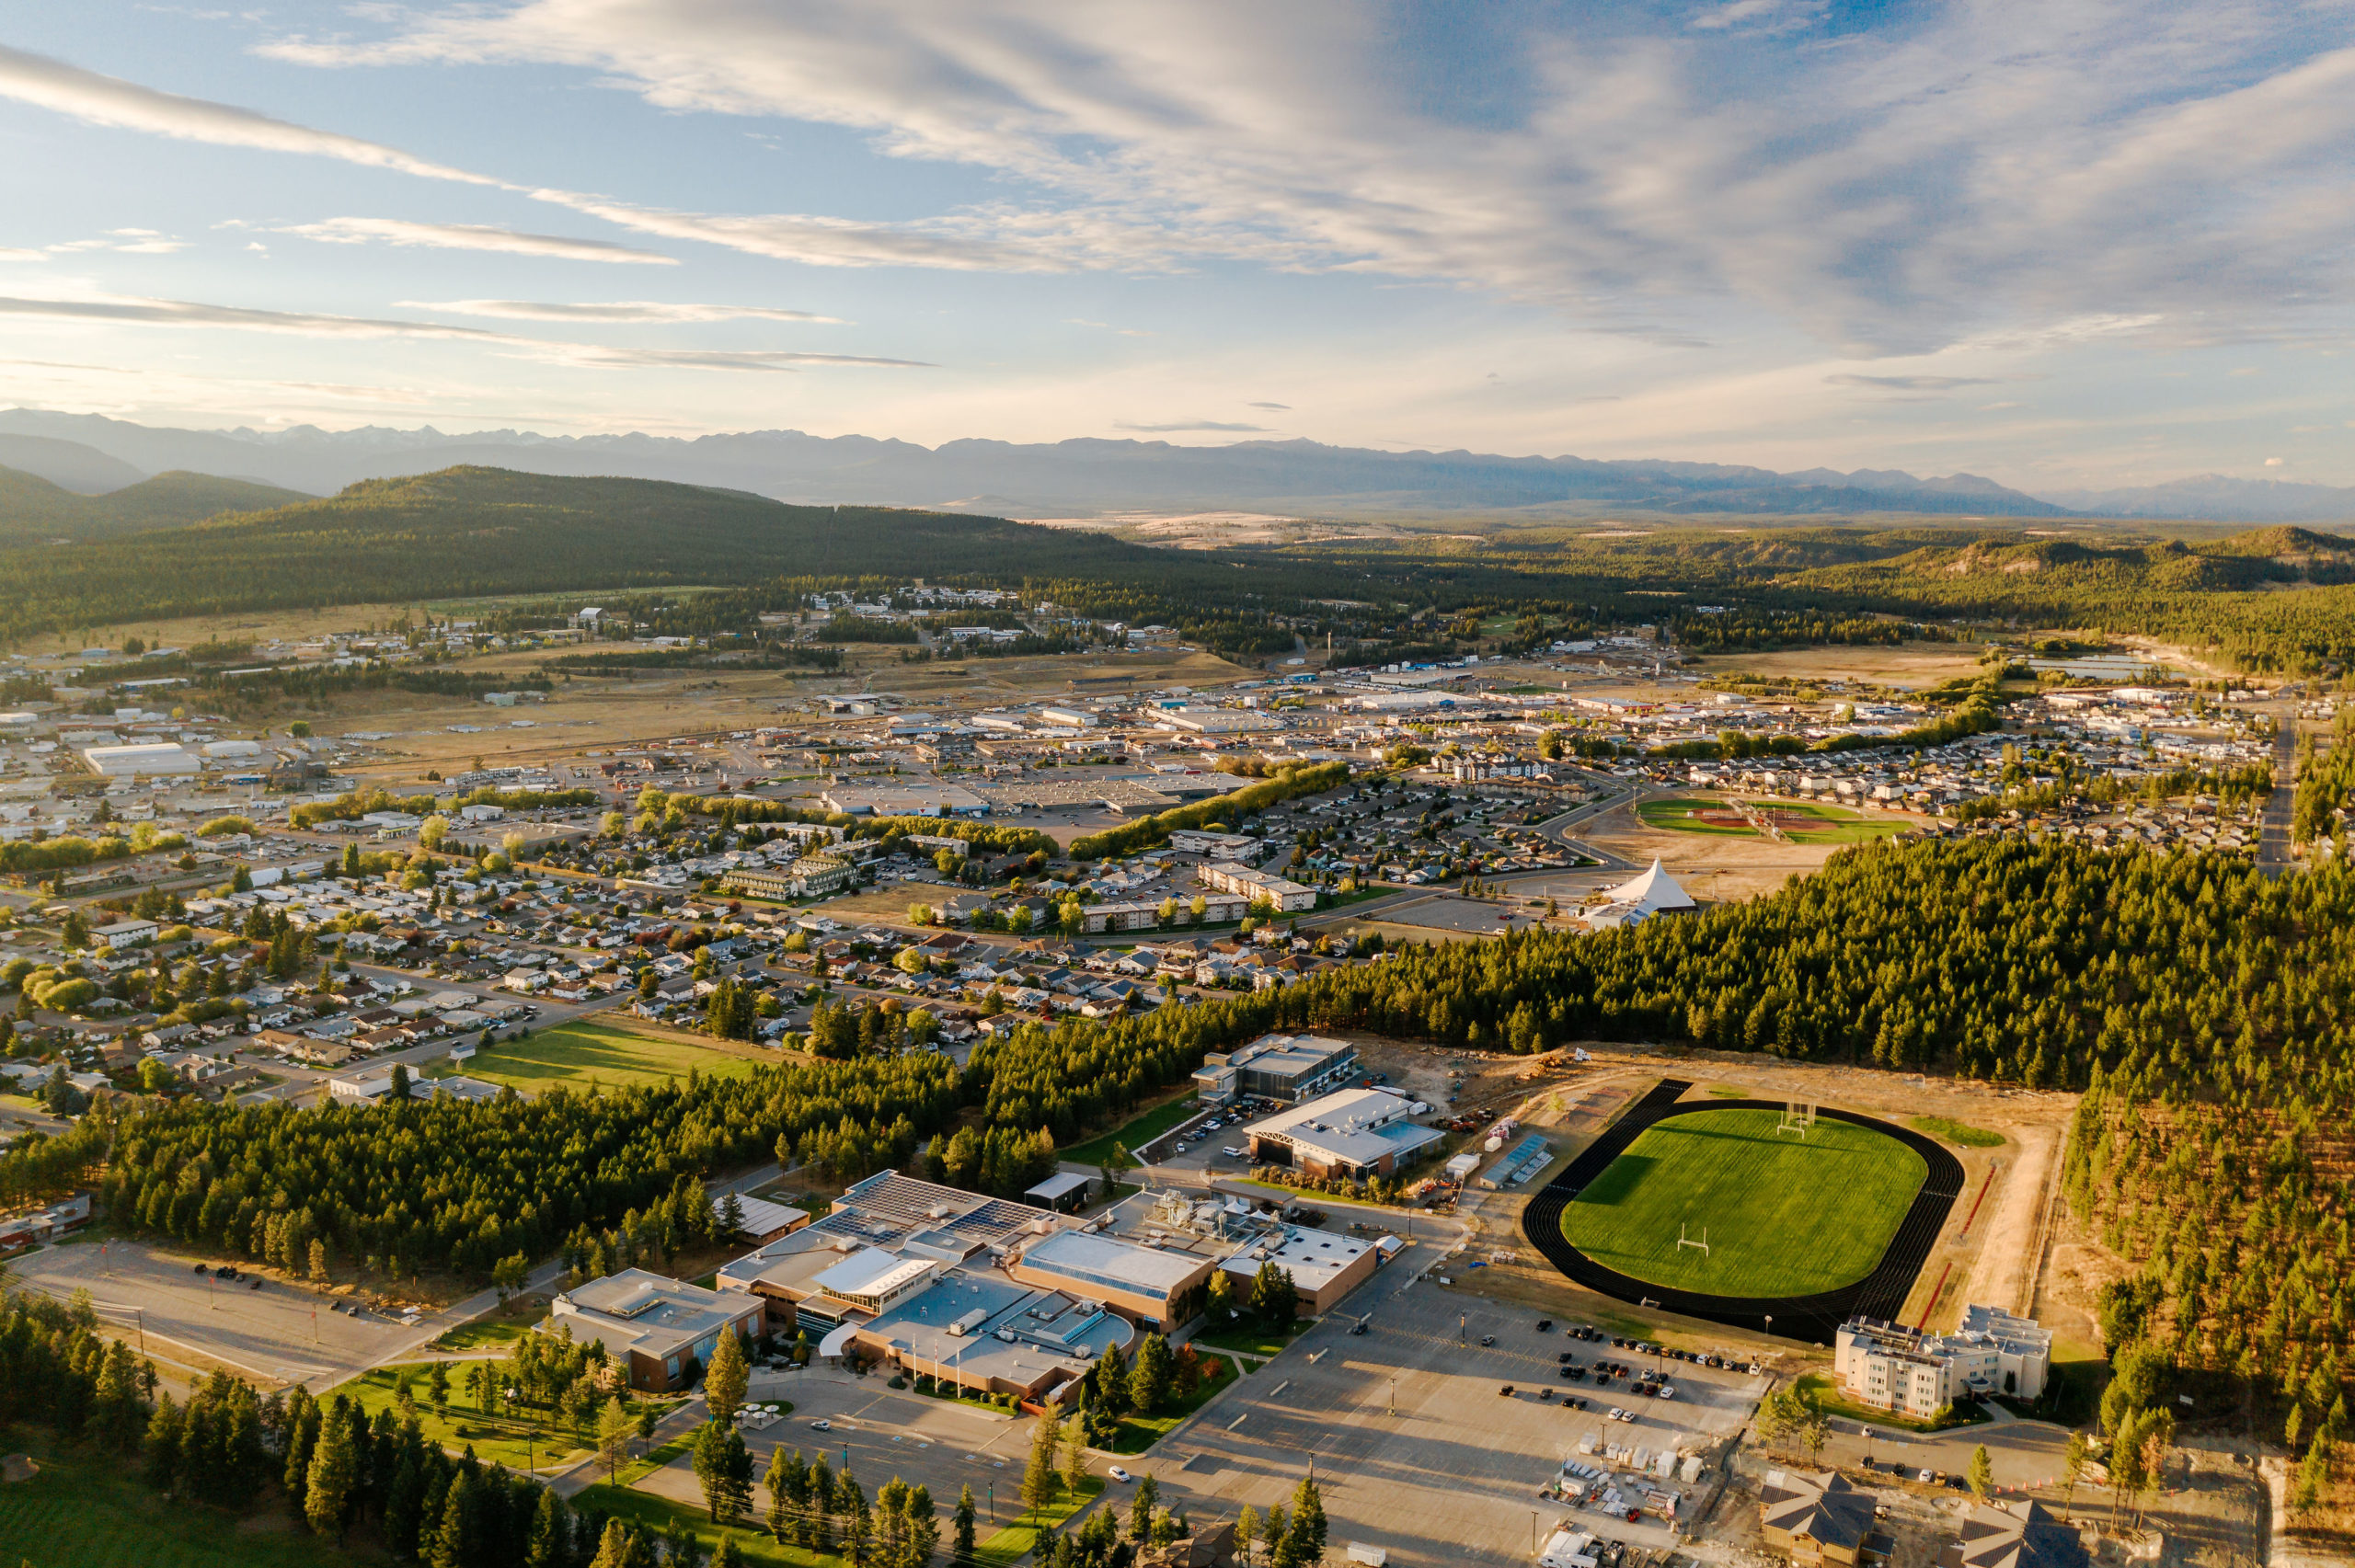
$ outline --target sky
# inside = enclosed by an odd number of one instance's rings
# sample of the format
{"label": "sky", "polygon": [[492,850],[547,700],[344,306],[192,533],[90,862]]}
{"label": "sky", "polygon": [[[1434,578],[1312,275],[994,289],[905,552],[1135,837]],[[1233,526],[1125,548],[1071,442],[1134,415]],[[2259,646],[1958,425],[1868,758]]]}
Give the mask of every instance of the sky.
{"label": "sky", "polygon": [[2355,0],[2191,6],[2117,0],[1620,0],[1608,4],[1132,4],[1118,0],[506,0],[219,6],[110,0],[0,0],[0,405],[101,413],[155,425],[698,432],[764,428],[909,440],[1307,440],[1354,446],[1976,473],[2034,490],[2141,484],[2200,474],[2355,485]]}

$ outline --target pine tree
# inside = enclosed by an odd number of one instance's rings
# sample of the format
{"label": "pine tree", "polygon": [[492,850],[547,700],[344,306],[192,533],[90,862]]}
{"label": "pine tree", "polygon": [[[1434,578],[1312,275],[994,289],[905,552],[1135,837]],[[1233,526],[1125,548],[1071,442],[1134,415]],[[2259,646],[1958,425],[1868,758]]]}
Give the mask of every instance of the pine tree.
{"label": "pine tree", "polygon": [[1993,1487],[1992,1462],[1988,1450],[1983,1444],[1976,1447],[1968,1464],[1967,1482],[1975,1498],[1983,1504],[1992,1494]]}
{"label": "pine tree", "polygon": [[596,1436],[598,1458],[607,1470],[609,1483],[617,1483],[618,1471],[628,1458],[628,1441],[633,1429],[633,1425],[619,1396],[610,1397],[598,1414]]}
{"label": "pine tree", "polygon": [[1138,1413],[1150,1415],[1157,1412],[1168,1391],[1174,1360],[1166,1337],[1156,1333],[1148,1335],[1139,1346],[1135,1363],[1130,1375],[1128,1391],[1132,1406]]}
{"label": "pine tree", "polygon": [[704,1397],[714,1423],[729,1424],[742,1406],[749,1384],[749,1366],[741,1336],[731,1330],[722,1333],[704,1379]]}
{"label": "pine tree", "polygon": [[971,1487],[969,1483],[962,1487],[953,1517],[952,1561],[962,1568],[973,1562],[977,1541],[977,1505]]}
{"label": "pine tree", "polygon": [[332,1535],[340,1545],[357,1471],[357,1462],[348,1422],[333,1415],[322,1423],[316,1448],[307,1471],[303,1505],[304,1517],[316,1534]]}
{"label": "pine tree", "polygon": [[1020,1489],[1021,1501],[1035,1516],[1057,1497],[1061,1487],[1056,1467],[1063,1436],[1061,1420],[1051,1412],[1037,1418],[1028,1459],[1024,1469]]}
{"label": "pine tree", "polygon": [[1300,1539],[1304,1548],[1304,1562],[1315,1562],[1321,1558],[1327,1544],[1327,1523],[1321,1501],[1321,1494],[1313,1479],[1304,1477],[1296,1487],[1293,1499],[1292,1533]]}

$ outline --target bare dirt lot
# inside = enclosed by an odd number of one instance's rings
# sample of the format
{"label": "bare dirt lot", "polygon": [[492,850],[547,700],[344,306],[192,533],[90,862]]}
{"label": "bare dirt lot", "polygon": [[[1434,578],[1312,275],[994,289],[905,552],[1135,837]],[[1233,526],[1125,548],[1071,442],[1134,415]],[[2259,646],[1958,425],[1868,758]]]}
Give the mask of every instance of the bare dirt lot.
{"label": "bare dirt lot", "polygon": [[1694,898],[1705,903],[1739,901],[1775,890],[1795,876],[1807,876],[1821,868],[1839,846],[1801,844],[1652,827],[1643,822],[1630,807],[1622,805],[1579,826],[1576,836],[1597,850],[1641,866],[1658,858]]}

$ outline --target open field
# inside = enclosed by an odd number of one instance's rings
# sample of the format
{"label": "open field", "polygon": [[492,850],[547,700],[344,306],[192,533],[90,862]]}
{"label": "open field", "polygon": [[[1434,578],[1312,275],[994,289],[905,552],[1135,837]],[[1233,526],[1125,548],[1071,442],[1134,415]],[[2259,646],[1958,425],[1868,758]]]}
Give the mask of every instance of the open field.
{"label": "open field", "polygon": [[1945,1116],[1921,1116],[1911,1118],[1909,1125],[1915,1130],[1957,1145],[1969,1148],[2000,1148],[2006,1140],[2002,1134],[1960,1123]]}
{"label": "open field", "polygon": [[426,1380],[431,1360],[389,1364],[337,1387],[332,1392],[347,1394],[373,1418],[380,1409],[396,1409],[396,1378],[405,1369],[413,1375],[412,1394],[426,1439],[454,1451],[471,1447],[485,1461],[500,1463],[520,1473],[529,1465],[545,1466],[586,1449],[590,1445],[578,1434],[546,1417],[551,1413],[534,1410],[529,1419],[484,1414],[471,1406],[463,1380],[472,1363],[451,1365],[451,1400],[445,1410],[438,1413],[431,1403]]}
{"label": "open field", "polygon": [[1917,689],[1979,673],[1977,644],[1906,643],[1892,647],[1834,646],[1773,652],[1754,652],[1701,657],[1689,661],[1688,667],[1708,676],[1723,678],[1741,674],[1804,681],[1841,680]]}
{"label": "open field", "polygon": [[1744,822],[1713,820],[1707,814],[1722,813],[1731,809],[1720,802],[1685,797],[1645,801],[1636,807],[1637,818],[1647,825],[1663,830],[1704,835],[1755,839],[1761,835]]}
{"label": "open field", "polygon": [[529,1038],[502,1040],[453,1070],[532,1093],[559,1085],[622,1087],[660,1084],[694,1071],[718,1076],[743,1076],[775,1055],[735,1043],[715,1040],[705,1044],[585,1019],[533,1034]]}
{"label": "open field", "polygon": [[[1565,1211],[1562,1229],[1571,1242],[1598,1261],[1632,1277],[1683,1289],[1741,1297],[1798,1296],[1834,1288],[1863,1277],[1875,1266],[1927,1173],[1922,1157],[1883,1134],[1838,1121],[1821,1120],[1802,1138],[1776,1131],[1780,1112],[1722,1108],[1677,1116],[1643,1132]],[[1694,1241],[1706,1230],[1710,1252],[1678,1246],[1680,1228]]]}
{"label": "open field", "polygon": [[[1873,818],[1844,807],[1778,800],[1751,801],[1752,807],[1796,844],[1833,846],[1894,835],[1904,830],[1906,822],[1893,818]],[[1739,817],[1730,802],[1682,797],[1644,802],[1636,807],[1637,817],[1648,826],[1666,830],[1716,837],[1762,839],[1765,836]]]}
{"label": "open field", "polygon": [[1196,1114],[1195,1097],[1190,1086],[1175,1097],[1135,1116],[1117,1127],[1089,1140],[1059,1151],[1061,1160],[1097,1166],[1112,1154],[1115,1144],[1123,1145],[1133,1154],[1138,1149]]}
{"label": "open field", "polygon": [[243,1522],[211,1509],[169,1502],[139,1481],[136,1462],[78,1448],[62,1449],[40,1432],[26,1448],[41,1469],[33,1478],[0,1487],[0,1560],[16,1559],[32,1568],[307,1568],[358,1561],[292,1525],[282,1509],[269,1505]]}

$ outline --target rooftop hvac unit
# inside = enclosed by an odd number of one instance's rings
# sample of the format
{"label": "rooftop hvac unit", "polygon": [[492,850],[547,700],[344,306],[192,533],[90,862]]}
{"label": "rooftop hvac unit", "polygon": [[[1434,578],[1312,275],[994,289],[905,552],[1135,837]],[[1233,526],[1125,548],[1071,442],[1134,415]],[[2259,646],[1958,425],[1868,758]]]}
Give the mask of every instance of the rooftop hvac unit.
{"label": "rooftop hvac unit", "polygon": [[995,1337],[1000,1341],[1010,1344],[1017,1343],[1017,1336],[1011,1329],[1002,1328],[996,1332]]}
{"label": "rooftop hvac unit", "polygon": [[932,1206],[927,1211],[928,1217],[936,1220],[947,1219],[953,1213],[952,1207],[945,1203],[938,1203]]}

